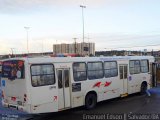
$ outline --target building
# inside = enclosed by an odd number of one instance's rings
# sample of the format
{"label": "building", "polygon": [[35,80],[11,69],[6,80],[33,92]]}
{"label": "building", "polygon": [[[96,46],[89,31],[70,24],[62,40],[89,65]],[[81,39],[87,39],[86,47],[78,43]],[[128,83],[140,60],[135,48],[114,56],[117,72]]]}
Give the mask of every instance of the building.
{"label": "building", "polygon": [[147,51],[149,52],[145,51],[134,51],[128,50],[130,51],[126,50],[113,50],[109,51],[97,51],[95,52],[95,56],[102,56],[100,55],[105,56],[148,56],[146,55],[151,56],[158,57],[158,53],[160,53],[160,52],[156,51],[149,51],[151,52]]}
{"label": "building", "polygon": [[83,43],[76,43],[68,44],[64,43],[60,44],[54,44],[53,47],[53,54],[61,54],[65,53],[72,54],[87,55],[95,55],[95,43],[89,43],[83,42],[85,43],[81,42]]}

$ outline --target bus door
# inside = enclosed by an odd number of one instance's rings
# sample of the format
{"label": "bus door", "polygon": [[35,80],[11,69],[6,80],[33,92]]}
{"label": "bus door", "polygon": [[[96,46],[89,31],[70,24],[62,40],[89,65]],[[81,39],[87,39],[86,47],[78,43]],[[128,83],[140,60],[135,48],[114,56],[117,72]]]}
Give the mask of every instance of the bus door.
{"label": "bus door", "polygon": [[58,102],[58,109],[60,110],[65,109],[71,107],[71,103],[70,92],[70,69],[68,68],[65,68],[61,69],[57,69],[58,86],[58,99],[59,97]]}
{"label": "bus door", "polygon": [[160,68],[158,72],[158,68],[159,64],[155,63],[152,63],[152,67],[151,65],[152,69],[152,72],[151,70],[152,76],[152,82],[151,80],[152,87],[156,87],[157,86],[158,78],[160,82],[160,78],[158,73],[160,73]]}
{"label": "bus door", "polygon": [[128,74],[128,65],[126,64],[122,64],[120,65],[119,66],[120,80],[122,81],[123,85],[122,84],[123,87],[122,94],[127,94],[128,92],[128,78],[127,80]]}

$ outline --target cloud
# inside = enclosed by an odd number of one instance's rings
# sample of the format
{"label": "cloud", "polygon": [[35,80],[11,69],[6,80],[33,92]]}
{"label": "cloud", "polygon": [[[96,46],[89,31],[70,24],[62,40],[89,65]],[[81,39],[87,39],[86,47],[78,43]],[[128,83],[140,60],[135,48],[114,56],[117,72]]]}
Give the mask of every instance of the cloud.
{"label": "cloud", "polygon": [[0,12],[3,13],[14,13],[29,12],[35,10],[35,11],[40,8],[43,7],[49,7],[53,8],[55,5],[55,7],[57,6],[61,7],[61,6],[63,7],[81,5],[79,4],[91,5],[96,6],[103,5],[106,0],[0,0]]}
{"label": "cloud", "polygon": [[92,5],[102,4],[107,0],[2,0],[0,1],[1,5],[8,5],[6,6],[10,5],[17,6],[21,5],[24,6],[41,5],[66,5],[81,4],[91,4],[89,5],[93,4]]}

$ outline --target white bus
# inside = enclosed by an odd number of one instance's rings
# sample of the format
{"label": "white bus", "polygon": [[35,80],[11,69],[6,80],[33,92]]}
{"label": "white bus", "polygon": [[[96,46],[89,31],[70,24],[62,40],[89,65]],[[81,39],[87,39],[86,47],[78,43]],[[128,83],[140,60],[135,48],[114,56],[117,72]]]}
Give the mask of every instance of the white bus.
{"label": "white bus", "polygon": [[47,57],[25,58],[14,58],[3,61],[2,68],[2,79],[1,83],[2,87],[2,102],[3,106],[7,107],[12,108],[30,113],[39,113],[56,112],[85,105],[86,109],[90,109],[95,107],[97,102],[114,98],[119,97],[123,97],[133,93],[140,92],[144,93],[146,90],[151,88],[151,63],[154,62],[154,58],[150,56],[125,56],[119,57],[113,56],[115,57],[56,57]]}

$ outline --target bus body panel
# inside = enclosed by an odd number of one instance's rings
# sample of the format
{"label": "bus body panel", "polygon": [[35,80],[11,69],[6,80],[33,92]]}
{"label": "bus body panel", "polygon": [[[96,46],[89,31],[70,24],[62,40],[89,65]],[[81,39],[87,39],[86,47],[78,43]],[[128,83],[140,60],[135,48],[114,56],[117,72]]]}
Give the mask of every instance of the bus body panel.
{"label": "bus body panel", "polygon": [[58,100],[58,96],[57,98],[58,92],[54,89],[56,89],[56,87],[52,85],[48,86],[46,86],[39,88],[31,88],[30,93],[31,91],[30,97],[31,95],[31,112],[34,113],[39,113],[54,112],[58,111],[58,105],[57,107]]}
{"label": "bus body panel", "polygon": [[31,74],[32,74],[31,70],[33,65],[33,67],[36,66],[50,65],[52,66],[54,64],[50,63],[49,64],[46,62],[42,61],[38,62],[38,61],[35,63],[33,63],[29,61],[28,73],[30,73],[29,75],[30,77],[28,86],[30,89],[30,94],[31,102],[30,100],[31,108],[31,113],[43,113],[54,112],[58,111],[58,101],[59,97],[58,99],[57,83],[56,80],[54,84],[47,85],[33,86],[36,84],[33,84],[33,80],[32,80],[33,78]]}
{"label": "bus body panel", "polygon": [[[9,103],[13,104],[17,104],[17,101],[23,101],[23,96],[26,92],[25,80],[24,82],[24,80],[20,80],[10,81],[7,79],[3,79],[4,82],[5,80],[5,86],[2,86],[2,90],[7,92],[5,92],[5,97],[7,98],[5,98]],[[18,84],[18,90],[17,87],[17,82]],[[15,96],[15,100],[14,98]]]}

